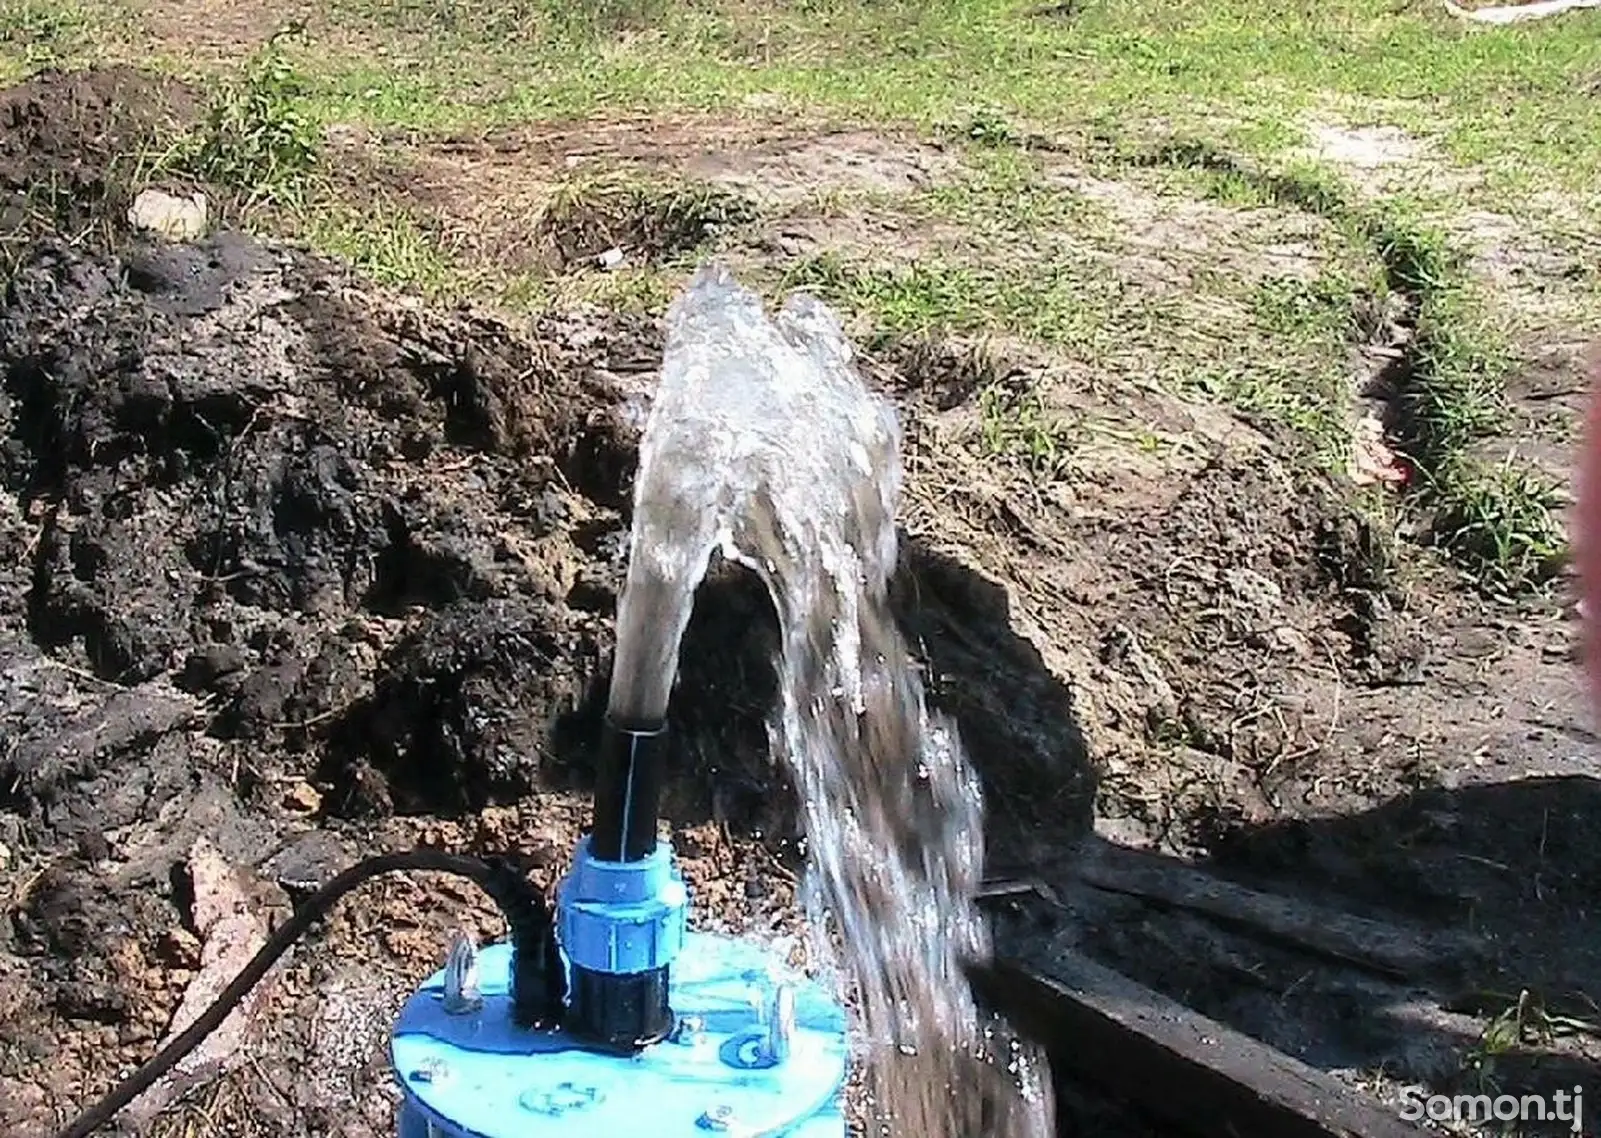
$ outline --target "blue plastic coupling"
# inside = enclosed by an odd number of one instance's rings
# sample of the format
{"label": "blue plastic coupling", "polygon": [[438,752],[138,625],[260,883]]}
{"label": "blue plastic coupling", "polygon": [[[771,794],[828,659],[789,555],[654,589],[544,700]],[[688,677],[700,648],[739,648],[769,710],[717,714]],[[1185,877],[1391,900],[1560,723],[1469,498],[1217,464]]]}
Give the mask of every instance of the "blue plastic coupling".
{"label": "blue plastic coupling", "polygon": [[660,841],[626,862],[597,858],[592,833],[579,844],[573,867],[558,891],[556,935],[569,967],[567,1030],[595,1046],[631,1051],[662,1040],[673,1030],[674,1017],[670,1002],[670,965],[683,948],[687,920],[688,894],[667,844]]}
{"label": "blue plastic coupling", "polygon": [[558,890],[557,931],[562,951],[574,968],[609,975],[633,975],[667,968],[682,949],[687,925],[688,893],[668,842],[661,842],[644,858],[633,862],[603,861],[592,856],[590,836],[579,842],[573,865]]}

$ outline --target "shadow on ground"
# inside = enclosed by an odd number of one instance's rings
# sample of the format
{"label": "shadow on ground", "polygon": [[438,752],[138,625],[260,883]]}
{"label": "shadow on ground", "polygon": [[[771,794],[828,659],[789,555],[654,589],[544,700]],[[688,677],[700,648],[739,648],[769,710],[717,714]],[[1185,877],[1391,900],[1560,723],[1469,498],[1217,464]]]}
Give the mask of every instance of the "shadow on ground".
{"label": "shadow on ground", "polygon": [[[1395,1105],[1402,1087],[1415,1084],[1454,1094],[1535,1094],[1593,1086],[1601,1072],[1601,915],[1594,901],[1601,878],[1601,780],[1571,775],[1413,792],[1362,814],[1240,827],[1198,867],[1089,838],[1072,857],[1043,872],[1056,902],[1015,905],[1001,919],[1001,949],[1049,976],[1053,957],[1081,952],[1204,1014],[1318,1068],[1358,1083]],[[1565,1133],[1570,1123],[1552,1123],[1525,1133]]]}

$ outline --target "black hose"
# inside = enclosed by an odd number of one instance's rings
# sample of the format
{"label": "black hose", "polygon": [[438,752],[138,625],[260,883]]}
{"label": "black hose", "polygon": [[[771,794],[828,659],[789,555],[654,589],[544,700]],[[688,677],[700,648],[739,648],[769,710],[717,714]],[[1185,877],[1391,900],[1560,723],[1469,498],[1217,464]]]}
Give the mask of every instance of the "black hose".
{"label": "black hose", "polygon": [[342,871],[304,901],[203,1013],[160,1051],[57,1134],[55,1138],[88,1138],[160,1079],[219,1026],[292,945],[345,895],[368,880],[385,873],[408,870],[450,873],[474,881],[493,899],[507,920],[514,949],[513,982],[514,1017],[528,1026],[553,1025],[560,1017],[565,994],[549,910],[542,892],[523,874],[504,861],[482,859],[430,849],[417,849],[372,857]]}

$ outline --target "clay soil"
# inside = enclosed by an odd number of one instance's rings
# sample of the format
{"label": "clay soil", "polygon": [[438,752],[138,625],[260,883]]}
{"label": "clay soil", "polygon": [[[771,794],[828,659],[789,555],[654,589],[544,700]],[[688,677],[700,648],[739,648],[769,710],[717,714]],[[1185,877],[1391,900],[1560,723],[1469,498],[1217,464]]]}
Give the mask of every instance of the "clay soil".
{"label": "clay soil", "polygon": [[[418,844],[532,855],[546,879],[559,873],[586,818],[588,752],[604,697],[637,434],[662,346],[653,321],[594,311],[519,323],[467,309],[441,311],[367,285],[336,264],[225,230],[195,245],[154,244],[125,232],[117,158],[185,107],[181,94],[127,72],[40,78],[0,96],[0,178],[9,192],[64,186],[7,214],[5,248],[15,265],[0,317],[0,1133],[45,1136],[157,1047],[187,991],[217,963],[197,896],[215,892],[266,922],[359,855]],[[987,785],[992,874],[1041,884],[997,916],[1000,947],[1048,970],[1051,953],[1072,947],[1383,1097],[1401,1082],[1550,1087],[1595,1073],[1585,1025],[1601,973],[1601,804],[1588,716],[1572,674],[1573,625],[1561,601],[1488,602],[1425,552],[1375,534],[1345,486],[1286,459],[1277,439],[1218,410],[1147,392],[1120,394],[1120,410],[1188,440],[1171,454],[1110,446],[1095,475],[1040,494],[970,465],[957,440],[976,415],[973,353],[961,343],[894,341],[867,355],[866,374],[898,398],[908,426],[908,488],[898,606],[937,705],[954,716]],[[137,1114],[160,1134],[386,1136],[396,1103],[384,1052],[388,1020],[411,985],[439,964],[452,927],[497,935],[494,911],[468,887],[421,875],[374,882],[317,929],[254,1004],[247,1047],[199,1067]],[[702,922],[774,938],[793,933],[799,839],[790,792],[765,758],[773,618],[752,580],[718,569],[699,598],[673,711],[676,744],[666,810]],[[1063,1086],[1063,1133],[1151,1134],[1137,1108]],[[1340,929],[1352,917],[1381,923],[1418,948],[1403,959]],[[1483,1031],[1527,993],[1511,1046],[1487,1048]],[[206,879],[211,849],[228,868],[228,884]],[[1184,864],[1209,873],[1199,894]]]}

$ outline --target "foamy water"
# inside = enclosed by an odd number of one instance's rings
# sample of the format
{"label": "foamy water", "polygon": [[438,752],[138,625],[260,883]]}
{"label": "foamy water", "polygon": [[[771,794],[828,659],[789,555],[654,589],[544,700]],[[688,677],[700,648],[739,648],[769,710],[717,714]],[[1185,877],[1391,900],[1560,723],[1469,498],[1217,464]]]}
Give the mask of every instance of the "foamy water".
{"label": "foamy water", "polygon": [[901,489],[900,426],[893,407],[866,389],[852,363],[853,350],[833,312],[811,296],[793,295],[774,317],[720,265],[704,267],[670,309],[662,377],[647,420],[636,486],[631,561],[618,615],[618,643],[609,711],[620,720],[655,720],[664,715],[695,594],[714,551],[751,568],[765,581],[779,618],[783,644],[776,663],[782,696],[770,731],[774,756],[787,765],[802,800],[808,850],[807,898],[814,920],[828,919],[845,947],[841,966],[860,1004],[856,1027],[868,1073],[874,1132],[901,1138],[1048,1138],[1054,1126],[1043,1062],[993,1022],[980,1022],[962,965],[990,954],[988,931],[973,900],[983,866],[981,789],[953,724],[932,713],[888,605],[888,584],[898,558],[894,514]]}

